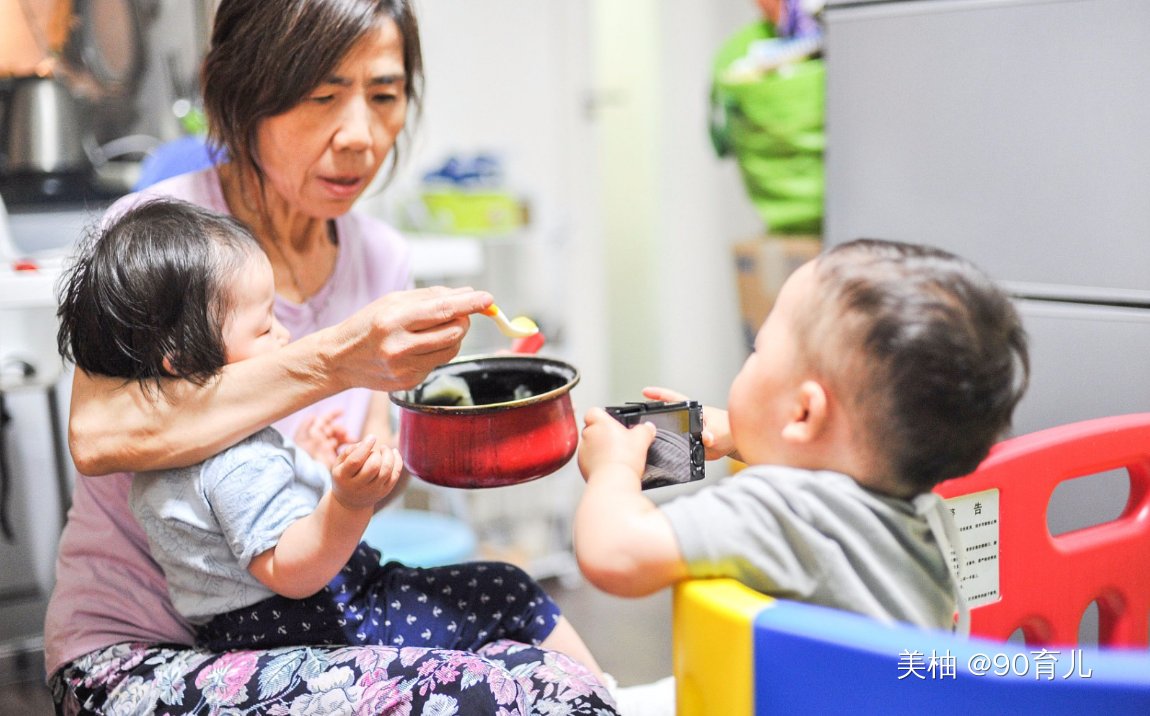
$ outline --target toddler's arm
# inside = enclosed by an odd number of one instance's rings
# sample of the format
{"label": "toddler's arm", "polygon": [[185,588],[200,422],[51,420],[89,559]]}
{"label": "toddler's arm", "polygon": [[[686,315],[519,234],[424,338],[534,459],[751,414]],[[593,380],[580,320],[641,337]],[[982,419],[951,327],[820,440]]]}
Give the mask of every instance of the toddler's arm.
{"label": "toddler's arm", "polygon": [[[703,424],[702,441],[706,450],[705,457],[709,460],[714,460],[729,456],[738,459],[731,435],[729,420],[727,411],[722,409],[710,406],[703,406]],[[647,399],[668,402],[677,402],[686,400],[687,396],[676,391],[665,388],[652,386],[643,389],[643,394]]]}
{"label": "toddler's arm", "polygon": [[595,407],[587,413],[579,453],[579,465],[587,484],[576,511],[574,527],[574,546],[580,569],[592,584],[607,592],[622,596],[642,596],[659,590],[687,577],[687,569],[671,526],[660,510],[641,490],[641,478],[647,450],[654,437],[655,427],[644,422],[629,429],[600,409]]}
{"label": "toddler's arm", "polygon": [[337,574],[354,552],[375,510],[375,505],[393,489],[402,469],[402,460],[394,448],[377,446],[375,438],[371,436],[340,453],[332,470],[332,489],[325,494],[313,512],[291,524],[284,532],[275,546],[252,559],[249,568],[252,575],[271,590],[290,598],[303,598],[318,592]]}

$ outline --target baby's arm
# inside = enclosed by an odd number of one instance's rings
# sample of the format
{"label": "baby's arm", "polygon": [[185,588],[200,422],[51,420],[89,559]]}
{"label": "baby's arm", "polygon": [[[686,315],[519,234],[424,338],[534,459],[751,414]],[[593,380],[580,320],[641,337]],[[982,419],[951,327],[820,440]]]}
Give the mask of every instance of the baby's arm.
{"label": "baby's arm", "polygon": [[[377,391],[373,393],[360,435],[375,435],[382,446],[396,447],[398,443],[397,431],[392,427],[390,398],[386,392]],[[402,495],[410,483],[411,477],[409,472],[405,469],[401,474],[393,490],[377,506],[378,510]]]}
{"label": "baby's arm", "polygon": [[622,596],[644,596],[688,577],[687,568],[669,522],[658,508],[641,490],[641,478],[647,450],[654,438],[654,426],[644,423],[629,429],[597,407],[587,412],[579,454],[579,465],[586,481],[586,487],[576,511],[574,527],[574,546],[580,569],[592,584],[606,592]]}
{"label": "baby's arm", "polygon": [[376,446],[375,437],[369,437],[342,452],[332,470],[332,489],[325,493],[312,513],[294,522],[284,531],[275,547],[253,558],[248,568],[252,575],[271,590],[290,598],[303,598],[318,592],[335,576],[353,554],[374,512],[376,503],[392,490],[402,468],[402,460],[393,448]]}
{"label": "baby's arm", "polygon": [[[382,448],[395,447],[397,441],[390,424],[389,409],[390,401],[386,392],[373,392],[361,432],[353,434],[341,420],[342,411],[337,409],[320,414],[310,415],[300,423],[293,438],[294,442],[314,459],[331,470],[336,463],[339,453],[350,443],[357,441],[360,435],[377,435],[377,442]],[[387,496],[376,505],[377,511],[403,493],[410,479],[409,473],[405,470]]]}

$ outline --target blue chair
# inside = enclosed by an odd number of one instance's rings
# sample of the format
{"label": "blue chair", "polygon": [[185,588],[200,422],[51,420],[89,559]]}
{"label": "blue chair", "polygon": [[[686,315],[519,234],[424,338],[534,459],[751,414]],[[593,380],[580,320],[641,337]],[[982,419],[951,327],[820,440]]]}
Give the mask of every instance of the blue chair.
{"label": "blue chair", "polygon": [[[138,191],[165,179],[181,174],[208,168],[217,163],[204,137],[192,135],[182,137],[162,144],[151,151],[141,163],[140,175],[133,187],[133,191]],[[221,155],[220,162],[225,159]]]}
{"label": "blue chair", "polygon": [[474,532],[463,520],[447,515],[423,510],[401,509],[384,509],[374,516],[363,536],[363,540],[381,552],[381,561],[397,561],[411,567],[433,567],[465,561],[476,556],[477,540]]}
{"label": "blue chair", "polygon": [[674,597],[675,673],[679,716],[741,716],[775,714],[874,714],[922,716],[933,713],[1031,713],[1046,716],[1090,714],[1150,714],[1150,654],[1144,651],[1066,647],[1030,647],[899,625],[887,626],[860,615],[823,607],[767,598],[732,580],[695,580],[677,586]]}

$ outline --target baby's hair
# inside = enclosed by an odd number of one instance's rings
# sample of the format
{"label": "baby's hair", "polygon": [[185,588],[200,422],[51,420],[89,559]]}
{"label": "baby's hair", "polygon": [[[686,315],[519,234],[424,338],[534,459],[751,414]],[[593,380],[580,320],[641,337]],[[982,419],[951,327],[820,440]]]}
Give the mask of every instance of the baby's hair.
{"label": "baby's hair", "polygon": [[1008,433],[1014,410],[1030,380],[1027,338],[1011,299],[991,278],[968,261],[940,249],[896,242],[862,239],[830,248],[816,263],[815,311],[806,327],[805,349],[820,371],[829,376],[855,414],[862,438],[875,447],[876,465],[916,492],[927,491],[941,481],[971,473],[984,458],[993,444]]}
{"label": "baby's hair", "polygon": [[155,199],[136,205],[98,229],[89,229],[60,283],[58,348],[62,356],[86,372],[137,381],[144,387],[162,388],[163,379],[178,378],[204,385],[227,363],[222,329],[231,310],[231,287],[237,274],[261,247],[246,227],[234,219],[176,199]]}

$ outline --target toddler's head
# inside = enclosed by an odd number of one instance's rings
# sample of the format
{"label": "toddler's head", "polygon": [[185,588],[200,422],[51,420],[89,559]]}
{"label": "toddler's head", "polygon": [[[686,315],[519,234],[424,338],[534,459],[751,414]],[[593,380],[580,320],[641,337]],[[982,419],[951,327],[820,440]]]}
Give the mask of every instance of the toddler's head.
{"label": "toddler's head", "polygon": [[1010,427],[1012,414],[1028,383],[1029,366],[1025,332],[1010,299],[988,276],[967,261],[935,248],[887,241],[859,240],[832,248],[791,275],[758,336],[755,351],[732,386],[730,404],[732,431],[739,451],[748,461],[785,462],[795,444],[810,436],[803,429],[804,410],[820,418],[839,419],[840,443],[850,443],[867,475],[854,475],[871,486],[907,496],[927,491],[940,481],[970,473]]}
{"label": "toddler's head", "polygon": [[273,315],[274,277],[266,256],[250,232],[236,220],[179,200],[157,199],[133,207],[83,240],[61,283],[58,343],[61,354],[86,371],[161,387],[163,378],[187,379],[202,385],[227,364],[284,346],[289,336]]}

